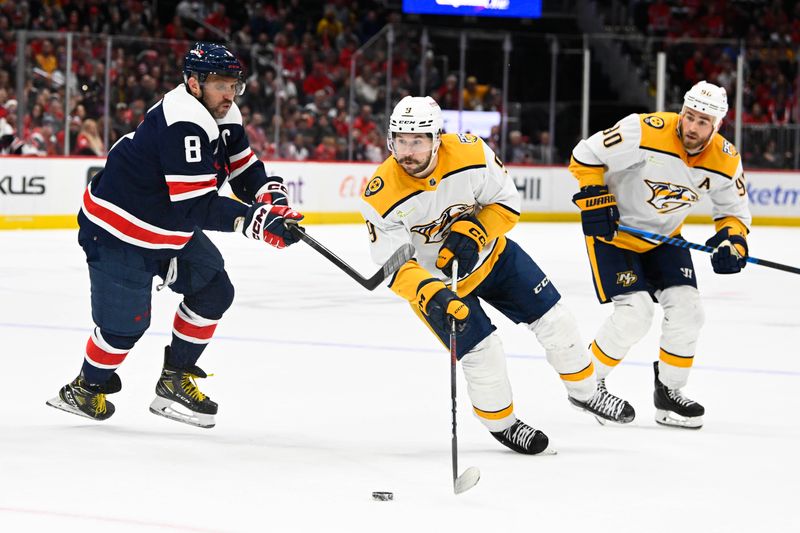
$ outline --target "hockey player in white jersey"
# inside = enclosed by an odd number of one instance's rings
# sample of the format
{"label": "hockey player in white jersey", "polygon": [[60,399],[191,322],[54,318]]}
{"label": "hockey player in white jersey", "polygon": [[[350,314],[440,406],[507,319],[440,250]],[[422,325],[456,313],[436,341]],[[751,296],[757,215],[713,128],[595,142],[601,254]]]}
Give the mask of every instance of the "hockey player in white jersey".
{"label": "hockey player in white jersey", "polygon": [[610,128],[579,142],[573,152],[569,169],[579,181],[580,191],[572,198],[581,210],[582,225],[597,296],[601,303],[613,302],[613,312],[601,327],[590,347],[602,383],[608,374],[649,330],[656,301],[664,310],[658,361],[654,362],[656,420],[659,424],[700,429],[705,408],[680,392],[687,383],[704,317],[690,251],[616,231],[618,223],[656,233],[679,237],[686,216],[703,195],[709,195],[713,205],[712,215],[717,233],[705,243],[715,249],[710,261],[716,274],[738,273],[745,266],[748,249],[746,238],[751,221],[740,154],[717,132],[729,109],[725,89],[702,80],[686,93],[680,114],[665,112],[629,115]]}
{"label": "hockey player in white jersey", "polygon": [[[480,302],[488,303],[516,323],[526,324],[543,346],[548,360],[562,379],[572,403],[599,417],[621,423],[633,420],[634,412],[628,403],[597,387],[593,363],[583,344],[573,316],[561,302],[559,292],[532,259],[516,243],[504,236],[518,221],[521,202],[517,190],[499,158],[477,136],[465,134],[442,134],[442,114],[438,105],[431,97],[406,97],[397,104],[389,120],[388,143],[392,156],[380,165],[363,193],[362,213],[367,223],[373,260],[381,265],[399,245],[411,242],[417,253],[389,280],[389,288],[411,304],[412,309],[446,346],[450,320],[455,320],[459,330],[457,357],[461,362],[475,414],[499,442],[519,453],[536,454],[548,449],[547,435],[525,424],[515,416],[502,343]],[[454,294],[444,283],[451,276],[453,260],[458,260],[458,294]]]}

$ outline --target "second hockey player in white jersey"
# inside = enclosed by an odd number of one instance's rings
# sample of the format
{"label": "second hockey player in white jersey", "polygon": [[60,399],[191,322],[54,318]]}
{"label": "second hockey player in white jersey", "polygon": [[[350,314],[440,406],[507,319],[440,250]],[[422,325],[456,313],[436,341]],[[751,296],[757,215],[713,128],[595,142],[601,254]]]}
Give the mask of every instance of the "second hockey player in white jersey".
{"label": "second hockey player in white jersey", "polygon": [[[621,423],[632,421],[634,414],[629,404],[598,387],[591,358],[583,344],[573,315],[559,302],[561,296],[533,259],[505,235],[518,221],[521,202],[517,190],[499,158],[475,135],[442,134],[442,112],[431,97],[406,97],[397,104],[390,118],[388,145],[393,155],[377,168],[363,195],[362,213],[368,227],[373,260],[382,265],[398,246],[411,242],[416,250],[415,258],[403,265],[389,282],[390,289],[409,302],[416,315],[446,344],[452,319],[460,326],[457,357],[461,361],[475,415],[502,444],[519,453],[536,454],[548,449],[547,435],[526,425],[515,416],[502,343],[481,304],[488,303],[516,323],[526,324],[545,348],[547,359],[564,381],[571,403],[599,417]],[[451,276],[453,260],[458,260],[458,294],[453,293],[443,282]]]}
{"label": "second hockey player in white jersey", "polygon": [[716,249],[711,258],[714,271],[723,274],[739,272],[745,266],[748,250],[746,238],[751,223],[741,159],[734,146],[717,132],[728,110],[726,90],[703,80],[687,91],[681,113],[630,114],[612,127],[579,142],[573,152],[569,169],[579,181],[580,191],[572,198],[581,209],[582,223],[597,296],[601,303],[613,302],[614,312],[604,323],[590,346],[601,382],[647,332],[653,317],[654,299],[664,310],[658,362],[654,362],[656,422],[695,429],[702,426],[703,406],[680,393],[688,380],[704,315],[689,250],[655,242],[616,231],[618,223],[660,234],[679,237],[684,220],[703,195],[710,196],[717,233],[705,243]]}

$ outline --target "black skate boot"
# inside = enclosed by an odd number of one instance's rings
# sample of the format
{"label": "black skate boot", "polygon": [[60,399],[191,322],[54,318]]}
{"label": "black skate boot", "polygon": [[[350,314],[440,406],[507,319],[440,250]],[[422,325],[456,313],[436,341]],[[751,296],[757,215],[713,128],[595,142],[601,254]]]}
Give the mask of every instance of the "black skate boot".
{"label": "black skate boot", "polygon": [[584,402],[578,400],[572,397],[568,397],[569,401],[578,408],[593,414],[598,422],[603,426],[607,420],[619,424],[627,424],[634,420],[635,416],[635,410],[628,402],[608,392],[605,385],[605,378],[597,379],[597,389],[594,395],[588,400]]}
{"label": "black skate boot", "polygon": [[700,429],[703,424],[704,407],[698,403],[684,396],[679,389],[669,389],[659,380],[659,372],[658,361],[654,362],[655,381],[654,402],[656,409],[655,421],[662,425],[692,429]]}
{"label": "black skate boot", "polygon": [[537,454],[548,455],[555,454],[555,452],[548,449],[549,439],[542,431],[534,429],[518,419],[513,425],[503,431],[491,433],[498,441],[515,452],[531,455]]}
{"label": "black skate boot", "polygon": [[219,406],[199,390],[195,381],[196,378],[206,378],[207,374],[196,365],[186,368],[178,368],[170,366],[167,362],[170,352],[170,348],[168,345],[165,349],[165,358],[164,367],[156,387],[156,397],[150,405],[150,412],[177,421],[196,426],[206,428],[214,427],[215,423],[214,416],[217,412]]}
{"label": "black skate boot", "polygon": [[107,394],[115,393],[121,391],[121,382],[119,377],[115,372],[106,384],[88,384],[82,373],[70,383],[61,388],[58,395],[45,403],[50,406],[74,414],[95,420],[105,420],[111,417],[115,411],[114,405],[105,398]]}

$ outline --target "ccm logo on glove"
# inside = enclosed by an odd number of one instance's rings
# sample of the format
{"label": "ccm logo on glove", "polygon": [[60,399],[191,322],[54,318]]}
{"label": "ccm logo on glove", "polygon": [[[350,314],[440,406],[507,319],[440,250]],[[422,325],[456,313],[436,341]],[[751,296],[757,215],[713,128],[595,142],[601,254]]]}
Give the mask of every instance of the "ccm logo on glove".
{"label": "ccm logo on glove", "polygon": [[299,221],[303,219],[303,215],[287,206],[278,206],[261,203],[254,203],[248,210],[243,222],[242,232],[248,238],[261,241],[280,249],[297,242],[298,238],[287,229],[284,223],[287,220]]}

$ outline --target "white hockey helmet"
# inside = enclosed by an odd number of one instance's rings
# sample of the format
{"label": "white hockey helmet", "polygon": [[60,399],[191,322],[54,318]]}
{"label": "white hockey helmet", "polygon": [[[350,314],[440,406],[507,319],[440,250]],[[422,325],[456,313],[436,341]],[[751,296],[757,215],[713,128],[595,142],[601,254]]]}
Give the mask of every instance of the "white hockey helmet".
{"label": "white hockey helmet", "polygon": [[703,80],[694,85],[684,96],[683,110],[689,108],[714,117],[714,132],[718,131],[722,120],[726,117],[728,110],[728,106],[726,90],[722,87],[707,82]]}
{"label": "white hockey helmet", "polygon": [[390,152],[395,156],[394,139],[394,133],[416,133],[431,134],[433,143],[431,158],[435,156],[439,148],[443,126],[442,112],[437,102],[429,96],[421,97],[406,96],[395,106],[390,117],[387,139],[387,145]]}

